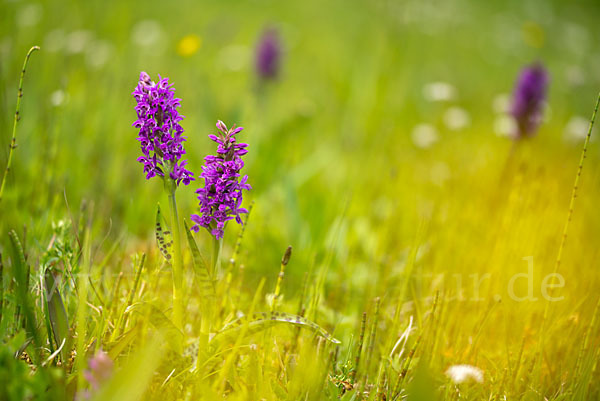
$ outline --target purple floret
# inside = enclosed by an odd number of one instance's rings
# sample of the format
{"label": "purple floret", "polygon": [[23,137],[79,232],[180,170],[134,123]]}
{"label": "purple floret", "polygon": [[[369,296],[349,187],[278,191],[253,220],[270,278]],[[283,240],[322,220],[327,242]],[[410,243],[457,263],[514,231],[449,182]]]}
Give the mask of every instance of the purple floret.
{"label": "purple floret", "polygon": [[179,185],[182,181],[186,186],[194,179],[193,173],[185,168],[187,161],[180,158],[186,153],[182,143],[187,139],[181,135],[185,132],[179,123],[183,118],[176,109],[180,106],[180,99],[174,97],[175,90],[172,84],[168,84],[168,78],[159,77],[159,81],[156,85],[147,73],[141,72],[138,85],[132,94],[137,102],[135,109],[138,117],[133,126],[139,129],[138,137],[143,155],[136,159],[144,165],[143,169],[147,179],[157,176],[165,177],[165,173]]}
{"label": "purple floret", "polygon": [[207,228],[216,239],[222,239],[226,222],[233,219],[239,224],[243,224],[240,214],[249,212],[241,207],[243,199],[243,190],[250,190],[251,186],[247,182],[248,176],[241,177],[240,170],[245,166],[241,157],[247,153],[247,144],[237,142],[235,136],[244,128],[234,126],[229,130],[222,121],[218,121],[216,125],[218,130],[217,135],[209,135],[209,138],[218,144],[216,155],[209,155],[205,157],[205,164],[200,175],[205,181],[205,186],[197,190],[200,211],[201,215],[192,215],[191,219],[195,224],[191,229],[197,232],[200,226]]}
{"label": "purple floret", "polygon": [[549,81],[547,72],[541,64],[535,64],[522,70],[514,90],[511,112],[517,123],[518,129],[517,138],[533,135],[542,121],[544,104],[546,99],[547,86]]}
{"label": "purple floret", "polygon": [[262,35],[256,49],[256,69],[258,76],[262,79],[272,79],[278,76],[281,56],[281,46],[278,34],[275,29],[268,29]]}

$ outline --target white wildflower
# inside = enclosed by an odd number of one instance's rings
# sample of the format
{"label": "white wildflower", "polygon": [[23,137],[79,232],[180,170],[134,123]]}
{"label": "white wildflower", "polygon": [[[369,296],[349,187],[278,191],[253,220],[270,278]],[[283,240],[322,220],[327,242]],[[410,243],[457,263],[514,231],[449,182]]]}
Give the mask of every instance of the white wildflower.
{"label": "white wildflower", "polygon": [[470,125],[471,119],[469,113],[465,110],[459,107],[454,106],[449,108],[444,114],[443,119],[445,126],[451,130],[460,130]]}
{"label": "white wildflower", "polygon": [[429,124],[418,124],[413,128],[411,136],[414,144],[420,148],[428,148],[438,141],[438,134],[436,128]]}
{"label": "white wildflower", "polygon": [[465,382],[474,381],[479,383],[483,383],[483,371],[476,367],[469,365],[464,364],[460,365],[455,365],[451,366],[447,369],[445,373],[454,383],[459,384]]}
{"label": "white wildflower", "polygon": [[452,100],[456,98],[457,94],[455,87],[448,83],[444,82],[432,82],[427,84],[423,88],[423,94],[426,100],[434,102],[437,101],[448,101]]}

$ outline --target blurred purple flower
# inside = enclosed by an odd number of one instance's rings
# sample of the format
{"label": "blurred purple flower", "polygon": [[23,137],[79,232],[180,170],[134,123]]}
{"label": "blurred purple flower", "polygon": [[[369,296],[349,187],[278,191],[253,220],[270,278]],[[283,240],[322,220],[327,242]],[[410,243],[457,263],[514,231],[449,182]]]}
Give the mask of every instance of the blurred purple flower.
{"label": "blurred purple flower", "polygon": [[518,129],[517,138],[528,136],[532,136],[535,132],[542,120],[549,78],[546,69],[539,63],[523,68],[520,74],[513,93],[513,101],[511,109],[511,114],[516,120]]}
{"label": "blurred purple flower", "polygon": [[141,72],[138,84],[132,94],[137,101],[136,110],[138,119],[134,122],[133,126],[139,129],[138,139],[141,144],[142,156],[136,159],[143,164],[147,180],[157,175],[164,178],[165,172],[179,185],[182,181],[186,186],[194,179],[193,173],[185,168],[186,160],[180,161],[182,155],[186,153],[183,147],[183,142],[187,139],[182,135],[184,131],[179,123],[183,118],[176,109],[180,106],[180,99],[174,97],[175,89],[168,82],[168,78],[159,77],[159,81],[156,85],[146,72]]}
{"label": "blurred purple flower", "polygon": [[112,376],[114,363],[106,353],[100,350],[88,361],[88,369],[83,372],[85,378],[90,384],[93,390],[97,391],[103,383],[107,381]]}
{"label": "blurred purple flower", "polygon": [[234,218],[238,224],[243,224],[240,214],[247,213],[247,209],[241,208],[243,197],[243,190],[250,190],[251,186],[247,182],[248,177],[244,176],[240,179],[240,170],[245,166],[241,157],[247,153],[247,143],[237,143],[235,136],[244,128],[234,126],[229,130],[222,121],[218,121],[216,125],[218,130],[217,135],[209,135],[209,138],[218,144],[216,155],[209,155],[205,157],[205,164],[202,168],[201,176],[205,181],[205,187],[197,189],[200,211],[201,215],[191,215],[191,219],[195,224],[191,229],[197,232],[200,226],[207,228],[216,239],[221,239],[224,234],[225,223]]}
{"label": "blurred purple flower", "polygon": [[258,43],[256,50],[256,56],[255,65],[258,76],[262,79],[272,79],[278,76],[281,58],[281,45],[278,33],[273,27],[264,31]]}

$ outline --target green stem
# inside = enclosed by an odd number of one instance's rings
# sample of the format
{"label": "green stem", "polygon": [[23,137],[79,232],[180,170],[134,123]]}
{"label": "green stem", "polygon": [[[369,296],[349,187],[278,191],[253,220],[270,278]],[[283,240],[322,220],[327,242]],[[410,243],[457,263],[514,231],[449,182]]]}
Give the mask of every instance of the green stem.
{"label": "green stem", "polygon": [[183,271],[181,247],[180,232],[180,227],[175,196],[176,182],[166,177],[165,185],[165,189],[168,195],[171,212],[171,227],[173,242],[173,261],[172,265],[173,277],[173,322],[178,329],[183,329],[183,312],[184,308],[182,295]]}
{"label": "green stem", "polygon": [[212,277],[214,278],[218,277],[221,265],[220,261],[221,251],[223,242],[223,238],[218,240],[217,239],[213,237],[212,243],[213,241],[212,261],[211,259],[212,265]]}
{"label": "green stem", "polygon": [[196,370],[199,370],[207,358],[208,346],[209,335],[211,326],[211,306],[212,300],[205,300],[206,303],[202,309],[201,322],[199,341],[198,353],[196,361]]}
{"label": "green stem", "polygon": [[23,94],[23,85],[24,77],[29,58],[33,52],[40,49],[38,46],[33,46],[28,52],[25,58],[22,70],[21,70],[18,93],[17,98],[16,109],[14,117],[12,136],[9,149],[9,153],[7,163],[2,180],[0,186],[0,202],[2,199],[3,193],[7,176],[10,169],[12,160],[13,152],[16,147],[16,133],[17,125],[20,119],[20,107],[21,101]]}
{"label": "green stem", "polygon": [[[216,308],[216,299],[213,297],[207,297],[203,302],[200,329],[198,353],[196,361],[196,370],[199,370],[207,357],[209,336],[211,329],[212,318]],[[211,269],[211,277],[216,279],[220,266],[220,258],[222,246],[222,239],[218,240],[211,235],[213,245],[212,250]]]}

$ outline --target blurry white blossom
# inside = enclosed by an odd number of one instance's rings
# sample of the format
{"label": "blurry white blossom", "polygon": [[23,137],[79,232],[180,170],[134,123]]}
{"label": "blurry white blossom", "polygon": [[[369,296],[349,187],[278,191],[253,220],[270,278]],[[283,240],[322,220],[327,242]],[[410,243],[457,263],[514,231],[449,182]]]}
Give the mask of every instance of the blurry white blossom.
{"label": "blurry white blossom", "polygon": [[448,101],[452,100],[456,98],[456,91],[455,87],[448,83],[444,82],[433,82],[426,84],[423,88],[423,94],[426,100],[431,101]]}
{"label": "blurry white blossom", "polygon": [[476,367],[469,365],[464,364],[462,365],[455,365],[451,366],[447,369],[445,373],[454,383],[459,384],[465,382],[474,381],[479,383],[483,383],[483,371]]}
{"label": "blurry white blossom", "polygon": [[65,92],[62,90],[58,89],[53,92],[50,96],[50,102],[53,106],[57,107],[63,104],[66,98]]}
{"label": "blurry white blossom", "polygon": [[435,127],[429,124],[418,124],[413,128],[411,136],[413,142],[417,147],[422,148],[428,148],[438,141],[438,135],[437,131]]}
{"label": "blurry white blossom", "polygon": [[469,126],[471,121],[469,113],[461,107],[452,106],[444,113],[443,118],[444,124],[451,130],[460,130]]}
{"label": "blurry white blossom", "polygon": [[515,135],[518,129],[517,124],[514,118],[511,115],[506,114],[500,115],[494,120],[494,131],[496,135],[504,137],[511,137]]}
{"label": "blurry white blossom", "polygon": [[581,116],[575,116],[570,119],[565,127],[564,132],[564,136],[566,140],[573,142],[577,142],[585,140],[588,132],[589,128],[590,121],[586,118]]}

